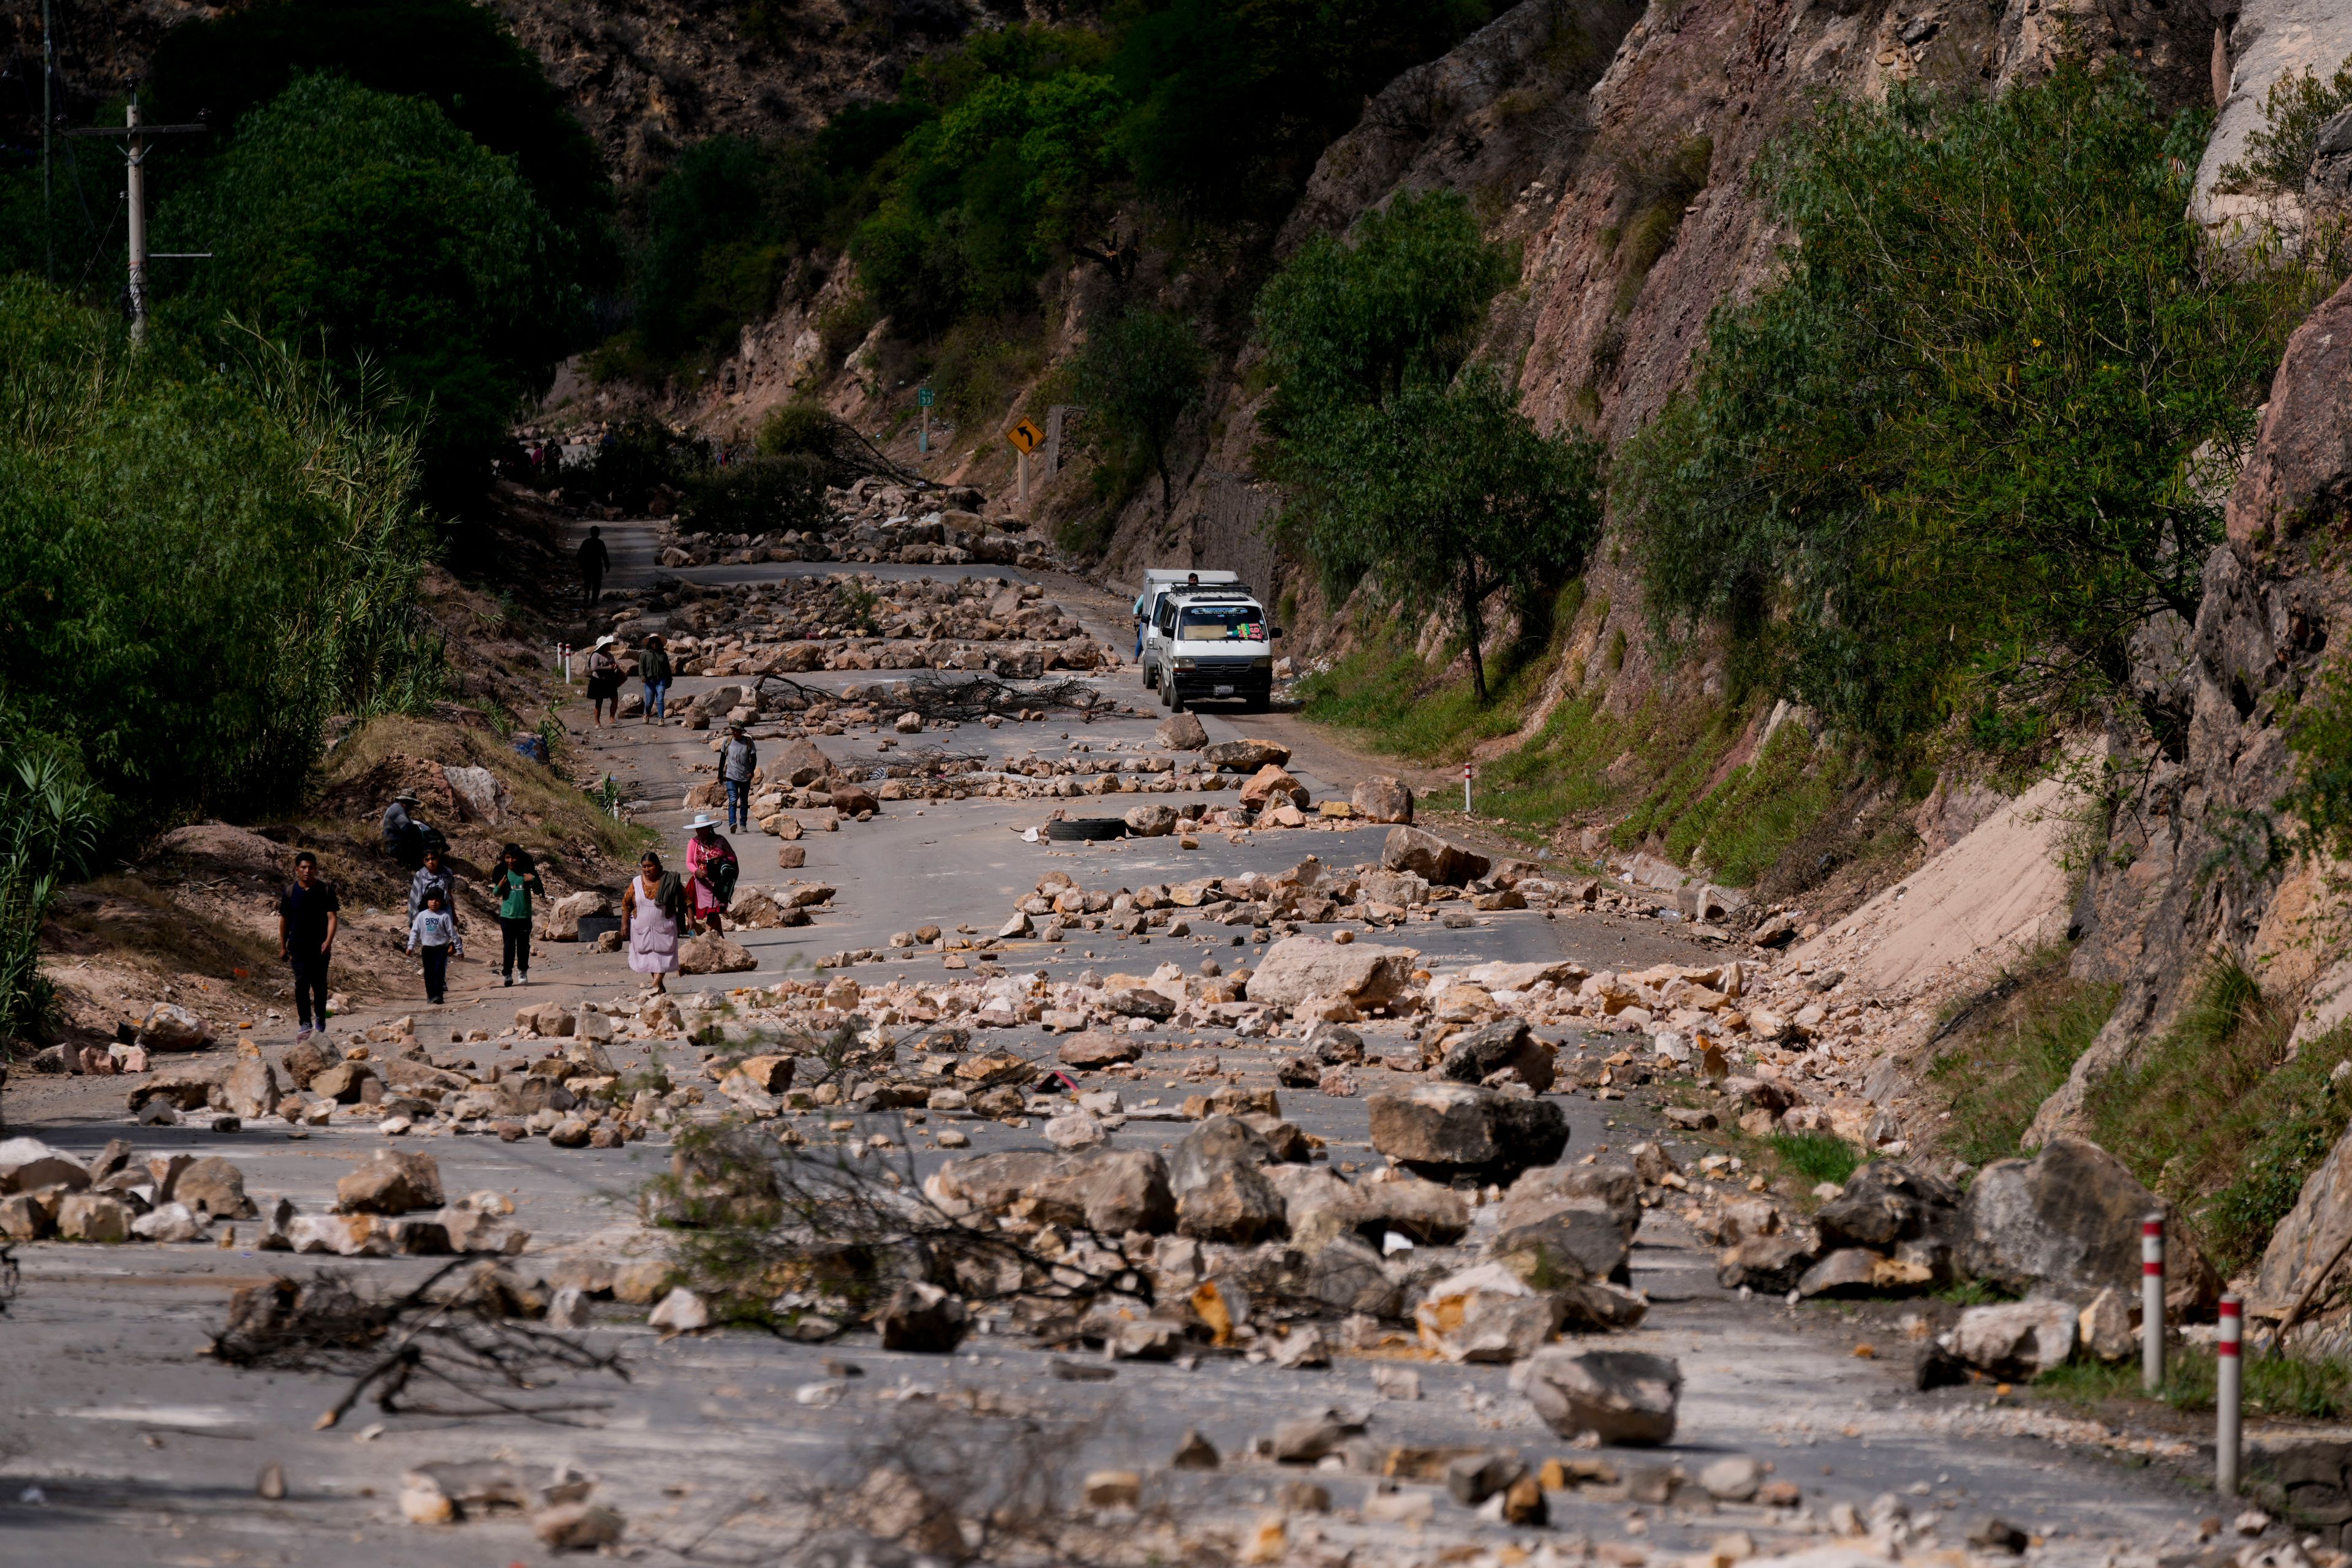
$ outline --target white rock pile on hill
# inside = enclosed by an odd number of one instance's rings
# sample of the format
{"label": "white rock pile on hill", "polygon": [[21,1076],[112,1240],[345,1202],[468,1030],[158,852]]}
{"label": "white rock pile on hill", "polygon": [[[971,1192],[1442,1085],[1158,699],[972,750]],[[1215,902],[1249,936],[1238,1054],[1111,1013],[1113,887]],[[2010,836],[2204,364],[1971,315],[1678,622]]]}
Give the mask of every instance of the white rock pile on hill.
{"label": "white rock pile on hill", "polygon": [[[664,639],[677,675],[729,677],[790,676],[821,670],[984,670],[1008,679],[1034,679],[1051,670],[1086,670],[1118,663],[1117,651],[1095,642],[1037,586],[1001,579],[962,578],[937,582],[843,574],[765,584],[680,587],[669,610]],[[643,641],[637,607],[615,612],[614,631],[627,643],[621,655],[625,672],[633,675]],[[699,697],[672,716],[676,719],[709,718],[710,704]],[[672,595],[663,593],[647,603],[653,608]]]}
{"label": "white rock pile on hill", "polygon": [[789,531],[778,536],[694,534],[672,531],[659,557],[662,566],[745,564],[760,562],[829,561],[952,565],[982,563],[1049,570],[1057,562],[1043,541],[1030,539],[1022,520],[984,518],[977,510],[985,501],[980,489],[963,486],[921,490],[867,477],[847,489],[829,489],[826,497],[835,519],[814,531]]}

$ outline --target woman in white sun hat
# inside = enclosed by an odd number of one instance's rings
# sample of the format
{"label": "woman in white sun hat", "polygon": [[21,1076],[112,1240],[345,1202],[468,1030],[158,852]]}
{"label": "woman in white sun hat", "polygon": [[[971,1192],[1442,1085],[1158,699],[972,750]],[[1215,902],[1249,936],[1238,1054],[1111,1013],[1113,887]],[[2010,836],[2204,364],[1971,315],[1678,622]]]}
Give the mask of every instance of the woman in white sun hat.
{"label": "woman in white sun hat", "polygon": [[719,824],[706,813],[698,813],[688,826],[690,834],[686,853],[693,921],[707,921],[709,931],[721,932],[723,911],[730,905],[740,867],[730,843],[717,831]]}

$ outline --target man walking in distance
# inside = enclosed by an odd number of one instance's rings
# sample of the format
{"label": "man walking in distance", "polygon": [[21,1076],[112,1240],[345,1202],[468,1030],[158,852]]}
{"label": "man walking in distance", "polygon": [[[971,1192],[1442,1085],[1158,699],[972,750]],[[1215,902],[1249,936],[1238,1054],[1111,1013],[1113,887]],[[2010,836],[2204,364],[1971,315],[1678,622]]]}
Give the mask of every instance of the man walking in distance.
{"label": "man walking in distance", "polygon": [[749,795],[758,764],[756,747],[746,734],[743,723],[730,723],[729,737],[721,752],[720,769],[727,802],[727,826],[731,833],[749,830]]}
{"label": "man walking in distance", "polygon": [[601,582],[609,565],[610,558],[607,547],[602,539],[600,526],[592,526],[585,541],[578,548],[577,558],[583,582],[586,602],[593,604],[601,597]]}
{"label": "man walking in distance", "polygon": [[332,942],[339,928],[340,900],[332,886],[319,877],[316,857],[305,850],[295,857],[294,879],[282,895],[279,907],[280,951],[292,965],[299,1026],[297,1042],[307,1040],[315,1032],[323,1038],[328,1026],[328,966]]}

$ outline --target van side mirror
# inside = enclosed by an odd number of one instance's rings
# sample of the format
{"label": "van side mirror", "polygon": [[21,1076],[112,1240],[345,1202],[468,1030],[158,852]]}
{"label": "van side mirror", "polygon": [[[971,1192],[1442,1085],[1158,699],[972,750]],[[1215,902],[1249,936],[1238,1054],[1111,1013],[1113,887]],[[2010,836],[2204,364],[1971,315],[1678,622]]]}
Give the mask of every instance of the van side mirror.
{"label": "van side mirror", "polygon": [[1277,626],[1271,629],[1270,635],[1273,639],[1281,639],[1285,634],[1283,628]]}

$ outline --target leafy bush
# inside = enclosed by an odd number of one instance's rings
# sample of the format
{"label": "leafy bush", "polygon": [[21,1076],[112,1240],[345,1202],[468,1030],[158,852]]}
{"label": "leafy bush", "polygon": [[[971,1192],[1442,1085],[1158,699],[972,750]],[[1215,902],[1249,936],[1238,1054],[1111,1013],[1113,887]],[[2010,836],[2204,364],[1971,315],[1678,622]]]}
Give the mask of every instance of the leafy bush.
{"label": "leafy bush", "polygon": [[1952,1025],[1954,1034],[1929,1067],[1928,1079],[1952,1115],[1944,1147],[1974,1165],[2022,1154],[2021,1138],[2042,1102],[2066,1082],[2074,1064],[2112,1015],[2120,988],[2074,980],[2067,974],[2068,950],[2056,945],[2025,963],[2008,979],[2006,993],[1987,998],[1975,1019]]}
{"label": "leafy bush", "polygon": [[1096,329],[1074,366],[1077,393],[1087,407],[1089,426],[1104,432],[1116,456],[1159,475],[1163,513],[1172,505],[1168,447],[1180,420],[1202,401],[1205,354],[1189,324],[1171,312],[1135,306]]}
{"label": "leafy bush", "polygon": [[430,535],[416,507],[415,439],[384,422],[386,389],[380,378],[360,378],[355,395],[340,395],[286,350],[249,339],[226,374],[160,331],[131,366],[118,325],[21,278],[0,281],[0,380],[9,415],[0,431],[0,701],[11,733],[75,762],[110,806],[109,830],[133,836],[184,812],[238,813],[285,806],[299,796],[329,713],[372,714],[425,703],[440,693],[441,647],[414,603]]}
{"label": "leafy bush", "polygon": [[2298,1195],[2304,1181],[2352,1121],[2352,1098],[2337,1093],[2328,1075],[2352,1054],[2352,1029],[2338,1030],[2285,1057],[2293,1016],[2264,996],[2255,977],[2232,959],[2217,955],[2170,1029],[2127,1062],[2091,1083],[2084,1103],[2095,1139],[2125,1161],[2136,1176],[2187,1210],[2215,1262],[2228,1273],[2251,1266]]}
{"label": "leafy bush", "polygon": [[0,761],[0,1042],[37,1037],[47,1031],[54,1007],[54,990],[39,969],[40,929],[60,881],[85,873],[103,823],[106,804],[70,758],[48,750],[18,751]]}
{"label": "leafy bush", "polygon": [[2301,285],[2260,259],[2219,266],[2186,206],[2205,117],[2159,118],[2137,78],[2063,64],[2047,80],[1980,100],[1896,92],[1884,103],[1832,102],[1776,151],[1764,171],[1775,214],[1796,236],[1780,283],[1716,313],[1695,384],[1629,446],[1615,491],[1658,617],[1709,617],[1731,630],[1736,678],[1795,696],[1887,750],[1987,700],[2055,714],[2112,699],[2133,701],[2155,735],[2177,749],[2187,716],[2127,678],[2131,636],[2160,614],[2194,618],[2205,552],[2220,533],[2217,478],[2242,449]]}
{"label": "leafy bush", "polygon": [[1263,462],[1288,493],[1285,526],[1319,564],[1335,600],[1367,569],[1379,567],[1388,592],[1446,605],[1460,616],[1477,700],[1487,700],[1483,647],[1486,600],[1501,590],[1528,605],[1578,574],[1599,527],[1600,447],[1568,436],[1541,437],[1517,410],[1515,392],[1491,366],[1462,367],[1492,297],[1514,271],[1508,250],[1485,242],[1464,200],[1449,192],[1418,197],[1405,194],[1360,221],[1347,244],[1322,236],[1309,242],[1264,289],[1257,310],[1276,388],[1261,423],[1271,437]]}
{"label": "leafy bush", "polygon": [[833,516],[825,498],[828,459],[807,452],[786,456],[756,458],[707,467],[688,479],[679,517],[682,531],[761,534],[815,531]]}
{"label": "leafy bush", "polygon": [[2263,105],[2263,126],[2249,133],[2244,158],[2220,169],[2216,189],[2231,194],[2300,194],[2306,184],[2315,152],[2318,132],[2327,121],[2352,105],[2352,58],[2347,58],[2331,78],[2322,81],[2309,68],[2282,73],[2267,89]]}
{"label": "leafy bush", "polygon": [[477,144],[427,100],[385,95],[334,77],[305,76],[245,119],[200,185],[166,198],[158,225],[206,238],[216,258],[194,275],[173,312],[179,321],[207,330],[226,313],[246,318],[265,332],[315,345],[350,384],[362,361],[379,366],[422,426],[421,448],[430,481],[446,499],[478,495],[513,412],[537,388],[584,322],[584,296],[572,278],[573,242],[544,212],[511,163]]}
{"label": "leafy bush", "polygon": [[607,432],[586,464],[567,470],[565,482],[608,504],[639,515],[652,509],[658,489],[681,490],[704,464],[702,444],[686,441],[655,421],[635,419]]}

